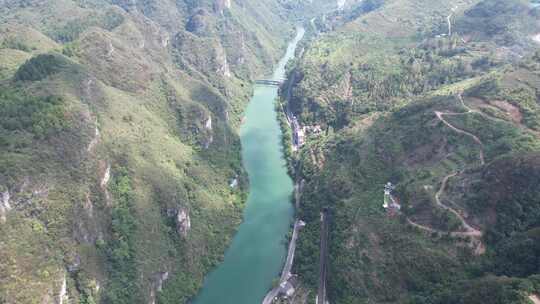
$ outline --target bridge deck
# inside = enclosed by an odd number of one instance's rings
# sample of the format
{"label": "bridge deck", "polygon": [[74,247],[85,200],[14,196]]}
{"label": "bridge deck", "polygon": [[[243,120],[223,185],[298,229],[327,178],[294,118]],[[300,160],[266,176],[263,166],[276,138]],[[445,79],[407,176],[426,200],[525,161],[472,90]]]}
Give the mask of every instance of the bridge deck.
{"label": "bridge deck", "polygon": [[255,83],[258,84],[266,85],[279,86],[283,83],[283,80],[278,80],[262,79],[258,79],[260,80],[255,80]]}

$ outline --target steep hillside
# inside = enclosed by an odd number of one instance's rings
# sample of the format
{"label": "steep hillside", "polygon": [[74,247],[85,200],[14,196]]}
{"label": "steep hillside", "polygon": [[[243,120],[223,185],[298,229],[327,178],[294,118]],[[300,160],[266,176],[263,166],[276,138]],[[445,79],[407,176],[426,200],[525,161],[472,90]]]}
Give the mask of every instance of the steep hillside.
{"label": "steep hillside", "polygon": [[[359,7],[328,19],[317,26],[322,33],[314,37],[290,74],[291,90],[282,92],[292,115],[298,119],[300,133],[294,134],[302,146],[298,153],[289,152],[301,187],[300,216],[307,224],[300,234],[294,270],[299,276],[302,288],[300,294],[284,303],[313,303],[319,286],[319,253],[321,213],[325,209],[330,219],[327,286],[329,303],[530,303],[539,290],[537,234],[539,205],[538,192],[533,186],[539,173],[537,163],[540,152],[537,118],[540,108],[540,57],[533,33],[539,32],[538,10],[525,1],[460,1],[373,1],[374,7]],[[384,187],[387,182],[393,183],[392,200],[401,207],[384,209]],[[493,30],[494,23],[502,29]]]}
{"label": "steep hillside", "polygon": [[[488,13],[501,15],[507,25],[501,28],[512,28],[512,32],[491,33],[490,23],[483,22],[473,15],[476,9],[485,9],[483,5],[467,11],[476,1],[440,2],[404,1],[386,1],[382,7],[364,11],[358,18],[346,22],[329,19],[321,29],[336,28],[318,37],[309,45],[303,58],[291,73],[290,78],[294,83],[292,94],[291,107],[306,123],[339,129],[356,117],[374,111],[387,110],[399,105],[412,96],[482,74],[495,66],[502,65],[514,58],[519,58],[538,45],[531,38],[531,33],[540,32],[537,11],[516,0],[513,6],[524,7],[522,11],[510,12],[489,11]],[[506,36],[516,42],[510,47],[502,36]],[[448,31],[455,34],[448,38]]]}
{"label": "steep hillside", "polygon": [[255,77],[267,73],[280,54],[293,28],[288,19],[292,13],[275,1],[138,1],[72,0],[32,1],[7,0],[0,7],[0,245],[0,303],[185,303],[200,287],[204,276],[220,259],[241,217],[245,194],[246,179],[241,168],[237,133],[243,109],[250,95],[250,84]]}
{"label": "steep hillside", "polygon": [[[539,195],[533,186],[538,170],[536,163],[540,152],[540,139],[535,130],[514,121],[515,113],[521,113],[513,101],[519,98],[514,92],[499,100],[476,92],[486,84],[481,82],[465,92],[462,105],[459,96],[451,95],[420,99],[390,114],[383,114],[361,120],[333,135],[309,141],[303,149],[300,159],[304,181],[301,216],[308,224],[300,236],[296,270],[307,285],[315,289],[318,281],[318,250],[312,250],[319,241],[319,211],[326,207],[332,214],[329,259],[330,272],[328,279],[330,298],[337,303],[358,303],[365,300],[380,303],[484,303],[484,294],[475,294],[475,288],[484,288],[487,295],[504,286],[504,290],[491,303],[526,303],[527,295],[534,290],[537,280],[529,276],[539,274],[536,268],[538,249],[535,245],[535,232],[538,227]],[[389,181],[399,186],[394,194],[401,207],[401,213],[383,210],[383,185]],[[488,115],[486,109],[490,103],[498,105]],[[495,274],[501,277],[490,277],[486,274]],[[464,105],[474,109],[470,113]]]}

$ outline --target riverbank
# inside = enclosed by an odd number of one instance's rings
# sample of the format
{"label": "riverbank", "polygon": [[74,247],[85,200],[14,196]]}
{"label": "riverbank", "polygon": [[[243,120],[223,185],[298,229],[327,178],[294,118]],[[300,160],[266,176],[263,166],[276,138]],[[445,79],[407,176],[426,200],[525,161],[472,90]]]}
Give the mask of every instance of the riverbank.
{"label": "riverbank", "polygon": [[[273,279],[279,275],[287,255],[283,243],[283,237],[289,232],[294,213],[294,209],[290,201],[293,190],[293,182],[287,173],[286,164],[281,147],[282,132],[276,118],[275,103],[279,89],[274,86],[256,86],[251,101],[246,110],[245,120],[240,131],[243,164],[248,174],[250,182],[249,194],[243,216],[243,220],[221,264],[209,274],[199,295],[194,300],[193,304],[247,304],[260,303],[267,291],[271,288]],[[299,28],[295,37],[289,44],[287,51],[275,69],[272,79],[282,79],[285,74],[285,65],[294,55],[296,46],[304,34],[303,28]]]}
{"label": "riverbank", "polygon": [[[299,135],[298,123],[292,114],[288,106],[289,99],[291,95],[290,90],[294,81],[294,76],[289,73],[289,77],[283,85],[285,92],[280,92],[280,98],[277,102],[275,107],[282,132],[282,146],[289,174],[294,180],[294,196],[293,198],[295,209],[298,213],[299,208],[303,183],[298,174],[298,161],[297,153],[299,153],[300,146],[298,141]],[[290,272],[293,265],[299,231],[306,224],[299,218],[297,218],[293,227],[293,231],[289,244],[288,255],[279,279],[275,287],[271,289],[263,300],[262,304],[271,304],[280,296],[290,297],[296,292],[297,284],[297,277]]]}

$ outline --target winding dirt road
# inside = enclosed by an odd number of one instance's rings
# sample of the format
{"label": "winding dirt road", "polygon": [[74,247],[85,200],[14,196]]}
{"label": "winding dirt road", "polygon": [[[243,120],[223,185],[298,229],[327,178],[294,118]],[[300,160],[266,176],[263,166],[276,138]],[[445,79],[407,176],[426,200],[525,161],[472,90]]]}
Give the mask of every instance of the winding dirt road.
{"label": "winding dirt road", "polygon": [[457,236],[463,236],[482,237],[483,233],[479,230],[475,228],[468,224],[461,214],[454,209],[442,203],[440,197],[444,191],[446,187],[448,180],[452,177],[456,176],[460,172],[455,172],[446,176],[443,180],[441,186],[439,190],[435,196],[436,203],[442,208],[449,211],[459,218],[463,226],[466,230],[466,232],[452,232]]}
{"label": "winding dirt road", "polygon": [[468,111],[459,113],[453,112],[448,112],[434,111],[434,112],[438,119],[442,122],[447,126],[456,132],[470,137],[478,144],[480,148],[479,153],[479,158],[481,166],[485,165],[485,159],[483,149],[483,144],[481,140],[475,135],[469,132],[457,128],[450,123],[446,120],[445,120],[443,116],[453,116],[464,115],[470,113],[478,113],[481,115],[485,115],[479,111],[474,110],[469,107],[465,104],[461,94],[457,94],[462,106]]}
{"label": "winding dirt road", "polygon": [[[454,214],[461,222],[466,231],[462,232],[451,232],[450,235],[457,237],[471,237],[475,240],[472,241],[475,247],[475,251],[477,254],[481,254],[485,252],[485,248],[481,240],[483,233],[466,222],[465,218],[456,210],[444,204],[441,200],[441,196],[445,190],[449,179],[458,175],[461,171],[456,171],[444,177],[439,189],[435,195],[435,199],[438,206]],[[481,165],[485,165],[485,160],[482,141],[475,135],[471,133],[458,128],[454,126],[443,117],[446,116],[453,116],[462,115],[470,113],[477,113],[484,115],[483,113],[472,109],[465,104],[461,94],[457,94],[462,105],[466,110],[466,112],[457,113],[455,112],[448,112],[434,111],[437,118],[448,127],[456,132],[470,137],[478,144],[480,149],[479,154],[479,160]],[[413,222],[411,219],[407,218],[408,223],[415,227],[425,231],[444,234],[448,232],[435,229]]]}
{"label": "winding dirt road", "polygon": [[[466,231],[462,232],[451,232],[450,235],[456,237],[468,237],[481,238],[483,234],[481,231],[475,228],[468,224],[464,218],[459,212],[452,208],[442,203],[440,197],[444,191],[446,187],[448,180],[452,177],[456,176],[459,172],[454,172],[443,179],[441,186],[435,196],[436,202],[438,206],[453,213],[461,222]],[[408,223],[415,227],[425,231],[433,233],[445,234],[448,232],[429,227],[416,223],[409,218],[407,218]]]}

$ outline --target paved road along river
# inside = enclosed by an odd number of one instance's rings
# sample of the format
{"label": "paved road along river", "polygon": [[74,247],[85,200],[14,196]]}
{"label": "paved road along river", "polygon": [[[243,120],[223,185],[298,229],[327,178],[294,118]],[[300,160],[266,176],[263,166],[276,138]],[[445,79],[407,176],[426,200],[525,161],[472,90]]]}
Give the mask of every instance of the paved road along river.
{"label": "paved road along river", "polygon": [[[287,233],[291,227],[294,210],[290,200],[293,189],[293,182],[287,174],[286,165],[281,149],[281,132],[277,119],[274,104],[278,88],[270,86],[256,86],[253,97],[246,111],[246,118],[241,130],[242,153],[243,163],[248,173],[250,182],[250,192],[244,214],[244,220],[225,255],[224,260],[206,279],[204,286],[200,293],[194,300],[194,304],[253,304],[260,303],[271,286],[273,280],[278,277],[286,256],[286,247],[283,242]],[[290,43],[286,53],[275,70],[273,78],[277,80],[285,77],[285,65],[293,57],[297,44],[303,38],[304,28],[298,28],[296,36]]]}

